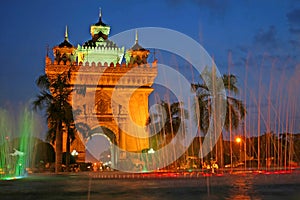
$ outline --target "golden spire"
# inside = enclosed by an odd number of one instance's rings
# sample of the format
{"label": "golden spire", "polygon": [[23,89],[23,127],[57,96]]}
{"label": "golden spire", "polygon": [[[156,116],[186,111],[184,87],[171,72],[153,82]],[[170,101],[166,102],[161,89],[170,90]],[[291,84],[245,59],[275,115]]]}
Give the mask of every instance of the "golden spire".
{"label": "golden spire", "polygon": [[66,24],[65,35],[65,40],[68,41],[68,29]]}
{"label": "golden spire", "polygon": [[136,28],[135,37],[135,44],[139,43],[138,42],[138,32]]}

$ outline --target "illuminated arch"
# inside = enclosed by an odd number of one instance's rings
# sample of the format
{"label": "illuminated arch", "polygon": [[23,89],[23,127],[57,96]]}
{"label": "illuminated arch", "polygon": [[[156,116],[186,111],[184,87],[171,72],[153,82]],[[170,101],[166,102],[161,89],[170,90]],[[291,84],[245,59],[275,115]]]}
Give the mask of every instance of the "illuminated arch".
{"label": "illuminated arch", "polygon": [[115,144],[115,145],[117,144],[116,135],[111,129],[104,126],[99,126],[95,128],[94,128],[90,131],[88,135],[90,136],[87,139],[87,143],[89,139],[94,135],[101,135],[107,138],[110,142],[111,143]]}
{"label": "illuminated arch", "polygon": [[117,138],[115,133],[110,129],[104,126],[99,126],[95,128],[93,128],[90,132],[89,130],[88,136],[86,139],[86,149],[95,159],[96,157],[89,148],[87,144],[93,137],[94,136],[102,136],[106,138],[109,142],[110,146],[110,149],[109,147],[111,158],[110,156],[111,163],[111,167],[114,168],[115,164],[116,166],[118,154],[116,150],[115,151],[115,147],[117,144]]}

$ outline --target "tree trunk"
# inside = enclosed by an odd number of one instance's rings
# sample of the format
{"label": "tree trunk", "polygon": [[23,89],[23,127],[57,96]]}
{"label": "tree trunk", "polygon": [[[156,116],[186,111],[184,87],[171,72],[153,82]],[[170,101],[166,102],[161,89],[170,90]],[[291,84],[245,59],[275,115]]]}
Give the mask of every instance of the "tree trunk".
{"label": "tree trunk", "polygon": [[55,173],[58,173],[62,171],[62,140],[63,142],[62,127],[60,122],[57,128],[55,144],[56,149],[55,156],[56,157],[55,162]]}
{"label": "tree trunk", "polygon": [[216,146],[217,144],[217,153],[216,151],[217,156],[217,160],[220,168],[223,168],[224,166],[224,156],[223,141],[223,133],[221,133],[219,137]]}
{"label": "tree trunk", "polygon": [[69,171],[70,159],[70,148],[71,144],[70,140],[69,131],[67,134],[66,149],[66,170]]}

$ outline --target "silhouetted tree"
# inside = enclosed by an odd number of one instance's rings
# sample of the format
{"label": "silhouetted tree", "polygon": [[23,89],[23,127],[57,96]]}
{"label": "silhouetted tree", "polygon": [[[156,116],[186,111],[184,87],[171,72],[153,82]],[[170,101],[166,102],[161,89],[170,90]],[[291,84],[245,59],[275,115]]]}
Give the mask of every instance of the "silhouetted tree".
{"label": "silhouetted tree", "polygon": [[[71,72],[67,71],[50,80],[46,74],[39,77],[36,82],[37,86],[41,89],[40,93],[34,101],[33,105],[35,109],[45,109],[48,125],[47,141],[55,142],[55,147],[56,152],[55,157],[56,159],[55,172],[60,172],[62,169],[62,152],[63,132],[66,131],[67,135],[66,147],[66,151],[70,153],[70,144],[75,138],[75,130],[73,114],[72,110],[72,106],[70,103],[72,90],[70,86],[70,73]],[[68,166],[70,159],[69,154],[67,154],[66,162]]]}
{"label": "silhouetted tree", "polygon": [[[216,77],[217,80],[213,80],[213,72],[208,70],[206,67],[202,74],[202,75],[206,77],[208,81],[207,82],[191,84],[192,89],[195,91],[198,98],[199,115],[198,122],[200,130],[205,134],[207,133],[210,123],[210,118],[211,116],[213,96],[209,88],[213,88],[212,84],[220,83],[222,81],[224,88],[227,92],[226,101],[226,114],[224,126],[224,129],[229,132],[234,129],[238,128],[240,123],[244,118],[246,113],[246,109],[242,101],[235,97],[239,92],[237,85],[237,79],[235,75],[230,74],[228,75],[224,74],[221,78],[222,79],[220,82],[219,77]],[[222,167],[224,165],[223,156],[223,136],[222,132],[218,142],[219,154],[219,163]],[[218,98],[224,98],[223,96]]]}

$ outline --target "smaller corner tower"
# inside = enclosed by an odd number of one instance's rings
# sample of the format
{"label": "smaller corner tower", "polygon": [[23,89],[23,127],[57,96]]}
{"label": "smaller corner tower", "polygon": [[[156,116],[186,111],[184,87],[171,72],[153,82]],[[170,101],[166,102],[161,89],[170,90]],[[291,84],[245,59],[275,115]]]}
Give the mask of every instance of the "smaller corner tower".
{"label": "smaller corner tower", "polygon": [[147,64],[147,60],[148,56],[150,53],[150,51],[146,49],[139,45],[138,40],[138,33],[136,29],[135,38],[135,42],[133,46],[128,50],[127,51],[125,56],[126,60],[126,63],[133,65],[138,64],[136,65]]}
{"label": "smaller corner tower", "polygon": [[57,46],[56,45],[53,49],[54,59],[58,64],[62,62],[64,63],[62,64],[72,63],[76,62],[76,48],[69,42],[68,35],[68,29],[66,25],[65,36],[64,41]]}

